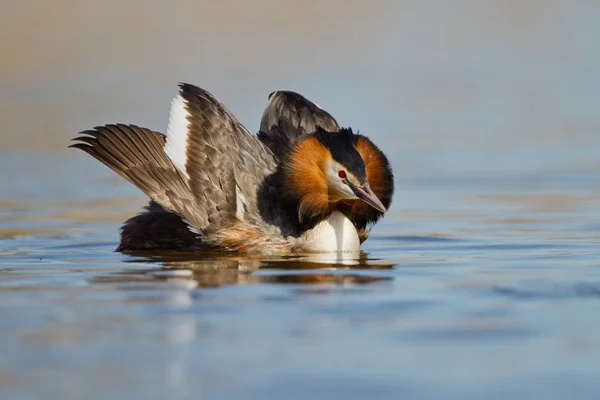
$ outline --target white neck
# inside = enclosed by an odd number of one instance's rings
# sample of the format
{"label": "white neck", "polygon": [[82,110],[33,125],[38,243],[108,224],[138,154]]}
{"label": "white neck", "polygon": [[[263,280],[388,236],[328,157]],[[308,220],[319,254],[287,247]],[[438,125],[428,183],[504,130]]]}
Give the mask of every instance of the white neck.
{"label": "white neck", "polygon": [[338,211],[334,211],[326,220],[320,222],[312,229],[303,233],[301,240],[303,249],[312,252],[360,252],[360,242],[358,234],[354,225],[345,215]]}

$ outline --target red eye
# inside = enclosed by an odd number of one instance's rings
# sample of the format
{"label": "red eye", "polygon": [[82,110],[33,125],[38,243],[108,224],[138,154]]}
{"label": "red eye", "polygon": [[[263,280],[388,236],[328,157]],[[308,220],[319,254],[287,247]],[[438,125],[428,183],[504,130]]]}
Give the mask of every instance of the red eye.
{"label": "red eye", "polygon": [[346,172],[344,170],[340,170],[338,173],[339,178],[344,179],[346,179]]}

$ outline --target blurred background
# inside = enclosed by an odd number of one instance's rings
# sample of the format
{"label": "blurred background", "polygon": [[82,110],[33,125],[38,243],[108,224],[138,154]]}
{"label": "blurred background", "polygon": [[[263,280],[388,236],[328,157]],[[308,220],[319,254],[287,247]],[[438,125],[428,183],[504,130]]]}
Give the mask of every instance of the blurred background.
{"label": "blurred background", "polygon": [[[532,174],[541,172],[564,173],[575,168],[597,172],[600,166],[596,153],[599,134],[600,53],[597,49],[599,10],[595,1],[412,1],[320,1],[286,2],[264,0],[253,2],[163,1],[107,1],[5,2],[2,6],[0,47],[2,54],[0,81],[0,145],[3,153],[19,151],[65,152],[69,139],[80,131],[96,125],[118,122],[133,123],[160,131],[166,130],[170,101],[180,80],[204,87],[225,103],[251,131],[256,131],[269,93],[280,88],[298,91],[327,109],[343,124],[356,128],[383,144],[394,160],[399,180],[412,170],[426,174],[449,170],[486,176]],[[6,182],[31,161],[18,157],[0,175]],[[89,159],[81,167],[88,171],[97,167]],[[18,188],[0,188],[6,197]],[[464,151],[459,156],[434,149]],[[80,157],[71,151],[60,157]],[[54,183],[43,189],[52,192]],[[426,148],[425,154],[412,151]]]}
{"label": "blurred background", "polygon": [[[46,397],[65,398],[185,398],[189,395],[311,398],[310,386],[326,396],[396,398],[399,390],[408,397],[507,398],[596,397],[600,348],[598,329],[600,194],[600,2],[582,0],[415,1],[306,0],[302,1],[55,1],[25,0],[0,3],[0,355],[0,389],[17,398]],[[269,92],[280,89],[296,90],[332,113],[340,123],[365,133],[389,155],[397,179],[393,207],[364,246],[366,253],[387,265],[346,271],[330,265],[318,273],[279,264],[249,275],[235,265],[225,274],[175,263],[173,268],[188,269],[185,286],[174,285],[155,271],[163,265],[114,254],[121,222],[137,212],[147,199],[141,192],[89,156],[66,147],[77,132],[107,123],[130,123],[165,132],[171,100],[180,81],[201,85],[226,104],[250,131],[256,132]]]}
{"label": "blurred background", "polygon": [[0,46],[3,60],[0,78],[2,148],[60,150],[74,133],[93,125],[116,121],[133,122],[164,131],[170,102],[180,80],[203,86],[222,99],[251,130],[256,130],[269,92],[284,88],[298,91],[330,110],[342,122],[378,136],[402,141],[401,145],[495,146],[513,147],[525,144],[551,146],[581,141],[598,130],[598,88],[600,84],[600,54],[597,50],[598,6],[594,1],[437,1],[319,1],[285,2],[264,0],[248,3],[233,1],[210,2],[112,1],[57,1],[50,4],[38,1],[5,2],[2,6]]}

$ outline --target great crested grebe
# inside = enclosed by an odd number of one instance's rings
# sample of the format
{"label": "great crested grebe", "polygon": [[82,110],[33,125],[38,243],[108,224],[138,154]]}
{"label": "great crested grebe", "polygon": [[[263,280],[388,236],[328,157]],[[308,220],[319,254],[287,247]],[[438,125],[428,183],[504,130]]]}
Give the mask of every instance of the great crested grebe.
{"label": "great crested grebe", "polygon": [[181,83],[178,95],[173,99],[166,135],[132,125],[119,124],[102,126],[81,133],[72,146],[87,152],[143,191],[152,200],[144,212],[126,221],[121,231],[121,243],[116,250],[128,252],[142,250],[280,252],[335,252],[358,251],[361,243],[369,236],[370,226],[379,220],[391,203],[393,192],[393,174],[389,163],[383,152],[365,136],[340,127],[330,114],[297,93],[284,91],[272,92],[263,115],[258,135],[251,134],[227,108],[206,91],[193,85]]}

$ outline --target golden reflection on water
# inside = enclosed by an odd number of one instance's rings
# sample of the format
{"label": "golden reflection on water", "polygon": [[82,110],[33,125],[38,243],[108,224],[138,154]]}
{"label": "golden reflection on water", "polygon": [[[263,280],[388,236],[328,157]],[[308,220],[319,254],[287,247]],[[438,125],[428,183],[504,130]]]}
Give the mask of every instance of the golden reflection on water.
{"label": "golden reflection on water", "polygon": [[[310,255],[265,259],[264,255],[251,255],[229,256],[225,255],[173,254],[152,255],[146,260],[154,262],[162,261],[163,266],[159,269],[121,271],[120,273],[97,276],[90,283],[97,284],[121,286],[128,289],[143,288],[155,285],[166,287],[160,283],[168,283],[167,287],[186,289],[192,289],[196,287],[212,287],[226,285],[271,283],[340,285],[363,284],[389,280],[389,277],[369,276],[365,271],[372,270],[391,269],[395,264],[390,262],[373,260],[369,260],[366,254],[362,253],[359,258],[349,257],[344,261],[337,256],[335,261],[331,263],[332,255]],[[135,261],[139,263],[140,257],[136,256]],[[352,271],[361,270],[361,275]],[[181,261],[186,258],[196,259]]]}

